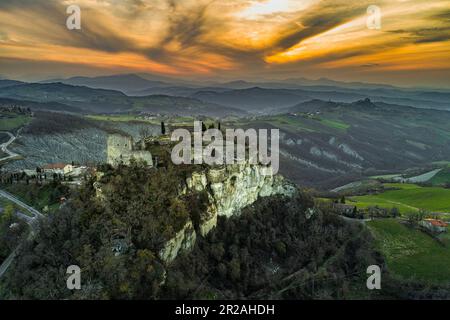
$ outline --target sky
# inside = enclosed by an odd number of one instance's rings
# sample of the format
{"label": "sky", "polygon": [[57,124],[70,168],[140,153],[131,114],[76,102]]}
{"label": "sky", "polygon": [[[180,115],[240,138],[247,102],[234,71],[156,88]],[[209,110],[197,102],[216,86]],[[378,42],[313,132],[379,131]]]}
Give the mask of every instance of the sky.
{"label": "sky", "polygon": [[[223,0],[0,0],[0,75],[5,78],[33,81],[52,78],[63,78],[80,75],[91,76],[121,73],[150,73],[195,80],[256,80],[260,81],[303,77],[313,79],[324,77],[337,80],[385,83],[406,86],[450,87],[450,0]],[[66,27],[67,7],[74,4],[81,8],[81,30],[70,30]],[[371,5],[380,9],[380,28],[369,28],[367,22],[373,15],[367,10]]]}

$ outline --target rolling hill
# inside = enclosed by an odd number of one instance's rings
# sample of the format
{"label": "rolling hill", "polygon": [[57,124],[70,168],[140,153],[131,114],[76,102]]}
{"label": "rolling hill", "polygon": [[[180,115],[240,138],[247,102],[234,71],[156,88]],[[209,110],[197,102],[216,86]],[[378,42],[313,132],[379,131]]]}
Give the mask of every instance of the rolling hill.
{"label": "rolling hill", "polygon": [[74,77],[66,79],[57,79],[44,81],[43,83],[54,83],[58,82],[70,85],[79,86],[84,86],[96,89],[104,89],[120,91],[127,94],[129,92],[142,90],[154,87],[168,86],[169,84],[162,81],[154,81],[145,79],[137,75],[133,74],[125,74],[123,75],[118,75],[95,77]]}
{"label": "rolling hill", "polygon": [[313,100],[285,109],[283,114],[270,115],[241,119],[226,124],[234,127],[280,129],[280,169],[282,173],[302,185],[330,189],[367,176],[396,172],[409,168],[418,167],[436,161],[450,159],[450,129],[448,125],[450,118],[450,112],[428,109],[422,109],[375,102],[366,99],[351,103],[342,103],[318,100]]}
{"label": "rolling hill", "polygon": [[218,117],[222,117],[230,115],[241,115],[244,113],[237,109],[220,105],[214,103],[204,102],[194,98],[158,95],[139,97],[130,97],[121,92],[112,90],[100,89],[95,89],[83,86],[76,86],[59,83],[34,83],[30,84],[23,84],[0,88],[0,97],[18,100],[23,100],[41,103],[57,103],[69,106],[75,109],[66,111],[76,112],[80,110],[87,113],[127,113],[132,112],[137,113],[141,112],[166,114],[173,115],[202,115]]}

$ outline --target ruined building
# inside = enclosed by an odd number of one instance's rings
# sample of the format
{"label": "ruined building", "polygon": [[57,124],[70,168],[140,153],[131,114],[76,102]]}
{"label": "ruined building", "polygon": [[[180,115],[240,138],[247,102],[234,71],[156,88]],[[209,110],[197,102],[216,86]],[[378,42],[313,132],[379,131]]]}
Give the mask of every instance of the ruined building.
{"label": "ruined building", "polygon": [[122,163],[122,164],[129,165],[131,159],[140,160],[145,161],[148,166],[153,166],[152,154],[148,151],[144,150],[137,150],[134,145],[133,138],[130,136],[125,136],[118,134],[112,134],[108,136],[107,147],[107,162],[113,166],[116,166]]}

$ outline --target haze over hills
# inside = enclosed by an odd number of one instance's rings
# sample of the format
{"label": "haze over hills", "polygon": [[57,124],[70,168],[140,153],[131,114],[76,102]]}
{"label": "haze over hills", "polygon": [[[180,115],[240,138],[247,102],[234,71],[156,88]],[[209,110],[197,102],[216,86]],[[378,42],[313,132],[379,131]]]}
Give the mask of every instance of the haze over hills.
{"label": "haze over hills", "polygon": [[[374,101],[424,108],[450,110],[450,90],[426,90],[410,88],[400,88],[388,85],[355,82],[347,83],[327,79],[309,80],[303,78],[264,82],[250,82],[242,80],[221,83],[217,82],[206,82],[182,80],[150,74],[121,74],[117,75],[96,77],[74,77],[67,79],[46,80],[40,83],[49,85],[53,83],[57,86],[63,84],[79,87],[118,91],[129,96],[137,96],[162,95],[197,99],[205,102],[248,111],[265,109],[274,112],[278,109],[290,106],[313,99],[328,100],[343,102],[350,102],[360,100],[367,97]],[[10,87],[9,89],[0,91],[0,96],[18,99],[30,97],[24,91],[29,89],[36,93],[40,90],[46,91],[45,87],[37,88],[38,84],[12,89],[11,87],[26,83],[7,80],[0,80],[0,89]],[[118,95],[118,93],[109,93],[98,91],[94,95]],[[46,101],[52,98],[51,94],[45,93]],[[101,106],[102,112],[109,111]],[[96,101],[96,104],[101,105],[102,101]],[[88,91],[86,88],[86,94],[93,95]],[[85,101],[86,99],[81,98],[76,100]],[[59,87],[64,91],[68,88]],[[70,89],[74,91],[81,89]],[[112,109],[117,111],[117,107]]]}
{"label": "haze over hills", "polygon": [[147,89],[153,87],[168,86],[169,84],[162,81],[154,81],[145,79],[137,75],[133,74],[125,74],[121,75],[117,75],[94,77],[74,77],[66,79],[54,79],[42,81],[42,83],[53,83],[58,82],[71,85],[80,86],[84,86],[97,89],[107,89],[119,91],[126,93]]}
{"label": "haze over hills", "polygon": [[0,88],[0,97],[18,100],[24,100],[45,103],[60,103],[69,106],[76,107],[72,110],[66,110],[74,112],[80,111],[98,113],[124,113],[129,112],[136,113],[141,112],[184,115],[205,115],[221,117],[228,115],[234,115],[243,114],[244,112],[237,109],[203,101],[194,98],[186,97],[180,97],[161,95],[156,95],[140,97],[130,97],[121,92],[112,90],[102,89],[95,89],[84,86],[77,86],[60,83],[32,83],[28,84],[21,84]]}

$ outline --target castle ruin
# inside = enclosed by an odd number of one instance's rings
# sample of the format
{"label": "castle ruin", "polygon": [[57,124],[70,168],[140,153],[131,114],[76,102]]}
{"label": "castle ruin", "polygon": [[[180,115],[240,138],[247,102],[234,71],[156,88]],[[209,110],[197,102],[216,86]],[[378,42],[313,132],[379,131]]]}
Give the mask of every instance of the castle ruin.
{"label": "castle ruin", "polygon": [[149,151],[145,150],[137,150],[134,145],[133,138],[130,136],[125,136],[118,134],[112,134],[108,136],[107,147],[107,163],[113,166],[116,166],[120,164],[129,165],[131,159],[140,160],[146,162],[148,166],[153,166],[153,162],[152,155]]}

